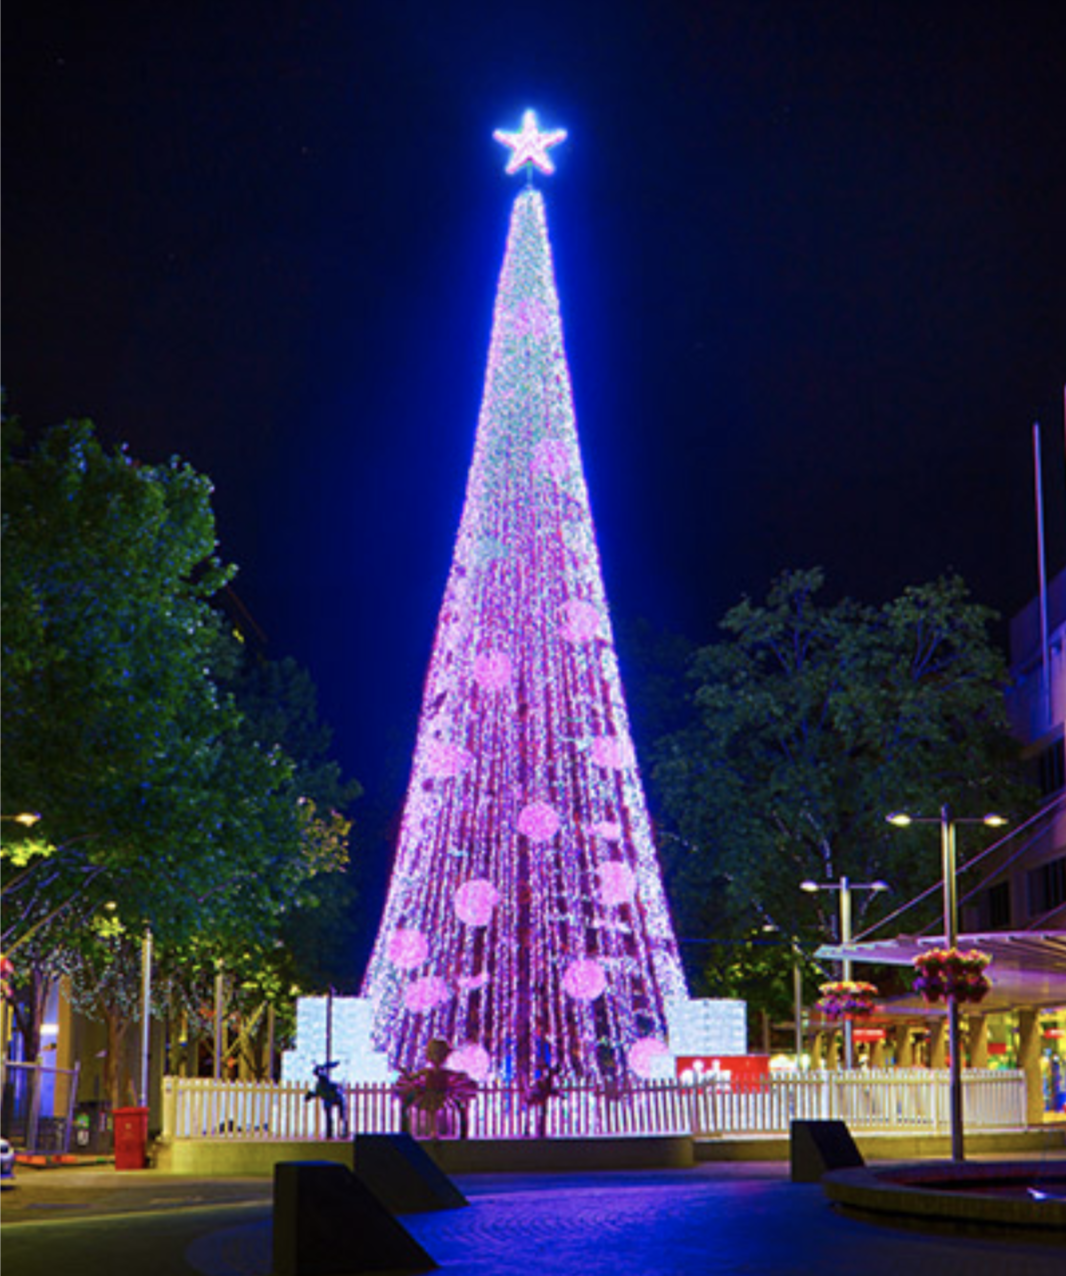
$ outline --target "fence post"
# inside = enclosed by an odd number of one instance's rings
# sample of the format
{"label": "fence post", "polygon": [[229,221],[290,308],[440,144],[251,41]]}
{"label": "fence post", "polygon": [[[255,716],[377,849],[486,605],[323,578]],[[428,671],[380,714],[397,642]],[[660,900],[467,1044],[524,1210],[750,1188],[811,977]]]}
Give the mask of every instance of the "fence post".
{"label": "fence post", "polygon": [[175,1118],[176,1099],[175,1078],[166,1075],[163,1079],[162,1130],[161,1135],[163,1142],[170,1142],[174,1139],[176,1123]]}
{"label": "fence post", "polygon": [[69,1152],[72,1130],[80,1067],[80,1062],[75,1060],[69,1079],[62,1152],[65,1154]]}

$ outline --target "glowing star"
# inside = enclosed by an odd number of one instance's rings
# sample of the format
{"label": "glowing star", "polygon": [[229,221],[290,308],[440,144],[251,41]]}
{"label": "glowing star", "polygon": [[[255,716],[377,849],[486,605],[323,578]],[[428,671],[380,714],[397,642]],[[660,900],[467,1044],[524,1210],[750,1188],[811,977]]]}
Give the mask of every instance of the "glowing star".
{"label": "glowing star", "polygon": [[525,112],[522,118],[522,126],[520,132],[494,131],[494,139],[511,149],[513,153],[506,168],[507,174],[515,174],[527,164],[531,164],[547,175],[555,171],[554,165],[547,155],[547,150],[565,140],[567,136],[566,130],[555,130],[542,133],[538,128],[535,112],[530,109]]}
{"label": "glowing star", "polygon": [[576,1000],[591,1001],[601,996],[606,987],[606,975],[600,963],[591,957],[572,961],[565,970],[562,980],[562,986],[565,992]]}
{"label": "glowing star", "polygon": [[499,900],[499,890],[487,879],[470,879],[455,890],[453,901],[456,915],[466,924],[472,927],[484,927],[491,921],[494,908]]}
{"label": "glowing star", "polygon": [[550,841],[560,827],[560,819],[554,808],[546,802],[534,802],[523,808],[519,815],[517,825],[519,832],[534,842],[540,843]]}
{"label": "glowing star", "polygon": [[629,1067],[638,1076],[645,1079],[651,1078],[658,1072],[659,1068],[669,1057],[668,1047],[661,1039],[647,1037],[638,1040],[628,1049],[627,1056]]}
{"label": "glowing star", "polygon": [[620,905],[630,902],[635,894],[636,886],[636,877],[632,869],[625,863],[618,861],[607,861],[600,864],[597,869],[600,882],[599,895],[601,902],[607,907]]}
{"label": "glowing star", "polygon": [[429,950],[428,941],[422,932],[413,928],[399,928],[390,938],[387,948],[388,957],[392,964],[402,969],[413,969],[422,964],[428,956]]}

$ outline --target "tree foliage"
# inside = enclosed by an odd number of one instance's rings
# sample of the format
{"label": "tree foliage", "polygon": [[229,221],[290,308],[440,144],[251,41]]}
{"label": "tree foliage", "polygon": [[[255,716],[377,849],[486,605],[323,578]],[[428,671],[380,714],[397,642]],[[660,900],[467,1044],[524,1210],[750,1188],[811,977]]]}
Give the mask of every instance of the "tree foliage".
{"label": "tree foliage", "polygon": [[23,450],[16,423],[5,419],[3,452],[2,675],[5,758],[0,799],[5,812],[40,811],[33,833],[4,822],[4,948],[14,959],[17,987],[69,972],[80,1004],[95,1003],[118,1033],[129,1006],[117,994],[142,933],[150,927],[161,959],[195,952],[239,966],[276,953],[293,916],[321,901],[321,880],[346,868],[350,825],[342,810],[358,792],[325,756],[330,736],[317,720],[313,683],[296,667],[261,665],[259,703],[242,683],[243,659],[231,628],[213,602],[235,571],[218,558],[210,482],[177,458],[161,465],[137,464],[121,449],[105,450],[89,422],[71,422],[47,431],[37,446]]}
{"label": "tree foliage", "polygon": [[[946,801],[962,816],[1023,802],[1004,707],[1005,666],[988,633],[993,613],[973,601],[957,576],[910,588],[881,607],[819,600],[824,574],[819,569],[787,572],[775,580],[763,605],[743,600],[723,618],[724,640],[698,650],[690,667],[697,722],[658,741],[652,777],[675,834],[662,841],[673,897],[685,934],[741,934],[757,913],[789,933],[824,940],[837,931],[837,894],[801,895],[800,881],[836,882],[844,873],[856,882],[887,881],[896,906],[934,883],[939,875],[939,837],[923,825],[904,833],[886,824],[884,815],[899,808],[935,816]],[[855,892],[856,929],[865,908],[886,908],[878,895]]]}

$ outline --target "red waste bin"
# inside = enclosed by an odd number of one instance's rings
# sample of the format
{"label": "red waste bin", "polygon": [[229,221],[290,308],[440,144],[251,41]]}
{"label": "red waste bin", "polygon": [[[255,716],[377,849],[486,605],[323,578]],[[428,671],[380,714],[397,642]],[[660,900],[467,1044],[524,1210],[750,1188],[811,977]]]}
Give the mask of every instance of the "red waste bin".
{"label": "red waste bin", "polygon": [[113,1109],[113,1115],[115,1166],[116,1170],[136,1170],[146,1168],[148,1107],[126,1107]]}

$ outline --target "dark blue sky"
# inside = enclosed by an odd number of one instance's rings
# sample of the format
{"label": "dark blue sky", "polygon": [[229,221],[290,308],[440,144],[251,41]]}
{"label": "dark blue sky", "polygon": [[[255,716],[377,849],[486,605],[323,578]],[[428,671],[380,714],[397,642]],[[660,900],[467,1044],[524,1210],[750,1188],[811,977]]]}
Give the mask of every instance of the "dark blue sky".
{"label": "dark blue sky", "polygon": [[1066,561],[1062,396],[1066,365],[1066,9],[1060,4],[548,3],[68,3],[10,0],[3,13],[4,379],[11,408],[33,426],[82,415],[145,461],[177,453],[214,479],[223,555],[241,565],[236,587],[279,655],[293,654],[313,672],[346,769],[373,785],[406,762],[469,461],[513,182],[492,130],[516,127],[526,105],[570,134],[545,189],[585,462],[613,612],[708,641],[724,609],[786,567],[825,565],[831,591],[877,601],[947,570],[960,570],[980,599],[1010,614],[1036,589],[1030,427],[1043,421],[1052,568]]}

